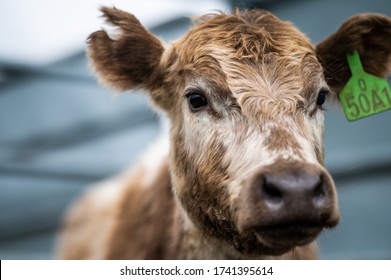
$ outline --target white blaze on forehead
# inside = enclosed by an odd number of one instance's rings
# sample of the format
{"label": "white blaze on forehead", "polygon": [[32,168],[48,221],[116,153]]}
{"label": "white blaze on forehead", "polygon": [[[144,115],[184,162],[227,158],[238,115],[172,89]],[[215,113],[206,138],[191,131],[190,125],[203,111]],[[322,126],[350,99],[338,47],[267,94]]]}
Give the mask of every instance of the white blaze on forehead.
{"label": "white blaze on forehead", "polygon": [[270,141],[279,141],[279,139],[273,139],[273,130],[279,125],[274,123],[270,122],[264,124],[262,129],[257,128],[242,127],[242,131],[240,131],[241,124],[236,124],[232,121],[226,121],[227,131],[236,132],[227,134],[220,139],[224,144],[227,149],[223,162],[228,166],[228,173],[231,180],[228,186],[231,199],[235,199],[238,196],[244,181],[258,169],[264,166],[271,165],[277,161],[283,160],[288,161],[304,162],[318,165],[316,154],[312,143],[297,132],[299,130],[292,119],[291,126],[280,128],[290,133],[290,136],[296,141],[294,146],[279,147],[278,149],[271,149],[269,145]]}

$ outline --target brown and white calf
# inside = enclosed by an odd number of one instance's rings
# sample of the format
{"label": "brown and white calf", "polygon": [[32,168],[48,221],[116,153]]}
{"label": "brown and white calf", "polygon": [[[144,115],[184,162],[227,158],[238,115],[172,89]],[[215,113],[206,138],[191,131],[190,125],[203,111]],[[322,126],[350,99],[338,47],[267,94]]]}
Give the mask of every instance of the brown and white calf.
{"label": "brown and white calf", "polygon": [[151,101],[157,109],[165,113],[170,122],[169,140],[161,140],[140,162],[136,168],[89,190],[70,210],[61,238],[59,257],[71,259],[218,259],[279,258],[293,259],[316,258],[315,239],[324,228],[332,228],[338,223],[339,215],[336,191],[332,178],[323,165],[323,141],[324,115],[322,107],[327,95],[338,94],[350,75],[345,56],[354,49],[360,53],[366,71],[384,77],[391,68],[391,19],[375,14],[363,14],[352,17],[333,35],[315,46],[291,24],[280,20],[268,12],[257,10],[204,16],[186,35],[165,50],[160,40],[147,31],[134,16],[114,8],[102,8],[106,21],[118,28],[119,33],[111,37],[103,30],[92,33],[88,41],[88,55],[97,74],[103,83],[121,91],[137,88],[148,90]]}

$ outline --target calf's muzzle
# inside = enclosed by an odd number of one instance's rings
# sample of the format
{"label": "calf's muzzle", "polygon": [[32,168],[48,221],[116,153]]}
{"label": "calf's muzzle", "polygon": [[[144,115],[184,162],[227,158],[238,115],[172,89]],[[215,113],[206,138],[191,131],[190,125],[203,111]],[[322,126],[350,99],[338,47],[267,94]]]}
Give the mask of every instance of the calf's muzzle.
{"label": "calf's muzzle", "polygon": [[300,162],[285,162],[281,161],[258,169],[245,182],[239,196],[237,208],[237,221],[239,230],[246,233],[253,232],[259,241],[265,246],[282,252],[296,246],[303,245],[313,241],[323,228],[332,228],[338,223],[339,217],[337,198],[334,183],[328,172],[322,166]]}

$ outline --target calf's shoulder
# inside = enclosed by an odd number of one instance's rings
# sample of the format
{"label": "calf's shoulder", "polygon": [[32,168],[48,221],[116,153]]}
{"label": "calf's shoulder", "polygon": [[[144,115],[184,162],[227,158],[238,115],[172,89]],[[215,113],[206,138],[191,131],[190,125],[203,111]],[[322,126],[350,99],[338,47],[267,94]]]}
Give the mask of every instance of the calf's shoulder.
{"label": "calf's shoulder", "polygon": [[166,258],[170,245],[169,231],[171,227],[173,214],[173,197],[171,191],[171,180],[168,165],[168,150],[161,142],[165,140],[158,140],[140,160],[138,165],[133,169],[122,174],[90,188],[70,207],[63,224],[58,244],[58,257],[62,259],[157,259]]}

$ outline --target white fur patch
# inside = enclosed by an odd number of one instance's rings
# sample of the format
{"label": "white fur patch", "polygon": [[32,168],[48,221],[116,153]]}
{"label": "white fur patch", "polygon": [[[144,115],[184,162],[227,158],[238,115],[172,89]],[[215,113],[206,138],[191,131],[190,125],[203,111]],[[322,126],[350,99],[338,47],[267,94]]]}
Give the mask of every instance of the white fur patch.
{"label": "white fur patch", "polygon": [[115,178],[103,182],[97,186],[93,188],[91,194],[93,198],[94,203],[96,202],[97,205],[105,205],[109,203],[112,203],[117,200],[120,196],[121,191],[123,190],[123,185],[125,184],[121,184],[119,178]]}
{"label": "white fur patch", "polygon": [[139,167],[143,170],[143,174],[142,179],[140,183],[140,186],[145,188],[150,187],[155,180],[158,175],[159,177],[159,171],[166,162],[168,158],[169,150],[169,138],[167,134],[163,134],[157,141],[150,146],[146,153],[141,157]]}
{"label": "white fur patch", "polygon": [[118,197],[122,189],[128,187],[129,183],[135,180],[139,180],[134,186],[146,188],[150,187],[159,174],[159,171],[167,161],[169,152],[169,139],[167,130],[163,128],[163,132],[160,136],[148,149],[139,159],[136,166],[129,169],[121,173],[120,175],[103,182],[96,187],[92,193],[99,203],[103,203],[106,201],[113,201]]}

